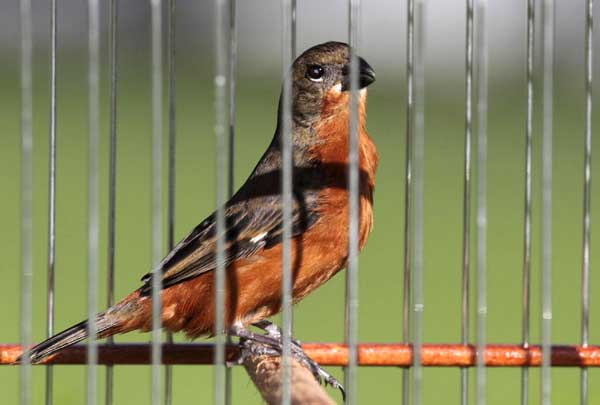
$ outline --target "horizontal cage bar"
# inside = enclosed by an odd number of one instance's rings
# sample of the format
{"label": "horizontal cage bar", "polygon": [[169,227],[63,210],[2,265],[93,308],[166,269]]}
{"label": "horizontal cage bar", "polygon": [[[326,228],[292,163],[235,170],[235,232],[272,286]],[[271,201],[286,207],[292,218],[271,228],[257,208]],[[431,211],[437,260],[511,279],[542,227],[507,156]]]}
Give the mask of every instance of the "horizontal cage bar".
{"label": "horizontal cage bar", "polygon": [[[422,344],[420,353],[421,365],[429,367],[476,367],[476,347],[472,345],[450,344]],[[499,344],[486,346],[484,355],[485,367],[540,367],[542,362],[542,346],[532,345],[527,348],[519,345]],[[358,345],[358,366],[377,366],[408,367],[412,366],[412,344],[364,343]],[[138,365],[151,363],[151,344],[117,344],[115,345],[98,345],[98,364]],[[214,344],[162,344],[162,364],[196,365],[213,364]],[[564,345],[554,345],[551,349],[551,365],[557,367],[600,367],[600,346]],[[322,366],[346,366],[348,361],[348,347],[343,343],[306,343],[301,346],[306,354]],[[46,360],[43,364],[62,364],[81,365],[86,364],[86,345],[77,345],[65,349],[58,354]],[[2,344],[0,348],[0,365],[11,365],[22,352],[20,344]],[[228,361],[236,360],[238,353],[238,346],[229,344],[226,348],[226,357]]]}

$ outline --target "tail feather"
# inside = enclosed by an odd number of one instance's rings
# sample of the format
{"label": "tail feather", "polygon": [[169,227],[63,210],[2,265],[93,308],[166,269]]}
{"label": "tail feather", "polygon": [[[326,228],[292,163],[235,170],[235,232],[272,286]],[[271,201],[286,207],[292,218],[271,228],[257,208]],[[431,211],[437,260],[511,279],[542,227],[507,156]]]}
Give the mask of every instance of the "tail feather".
{"label": "tail feather", "polygon": [[[88,337],[88,320],[79,323],[49,338],[35,346],[29,352],[23,353],[29,356],[31,363],[39,363],[49,356],[56,353],[65,348],[80,342]],[[105,337],[111,333],[106,333],[113,325],[107,318],[103,312],[96,317],[96,329],[99,337]],[[22,362],[21,355],[16,362]]]}

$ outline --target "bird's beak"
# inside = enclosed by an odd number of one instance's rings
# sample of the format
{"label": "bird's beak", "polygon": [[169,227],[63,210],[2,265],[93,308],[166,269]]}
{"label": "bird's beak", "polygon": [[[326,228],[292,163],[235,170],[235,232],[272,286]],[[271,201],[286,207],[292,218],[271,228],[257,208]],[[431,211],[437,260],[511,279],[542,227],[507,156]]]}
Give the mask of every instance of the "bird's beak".
{"label": "bird's beak", "polygon": [[[375,73],[372,67],[362,58],[358,56],[359,68],[359,90],[366,87],[375,81]],[[351,86],[350,81],[350,68],[349,64],[343,67],[342,91],[345,91],[349,90]]]}

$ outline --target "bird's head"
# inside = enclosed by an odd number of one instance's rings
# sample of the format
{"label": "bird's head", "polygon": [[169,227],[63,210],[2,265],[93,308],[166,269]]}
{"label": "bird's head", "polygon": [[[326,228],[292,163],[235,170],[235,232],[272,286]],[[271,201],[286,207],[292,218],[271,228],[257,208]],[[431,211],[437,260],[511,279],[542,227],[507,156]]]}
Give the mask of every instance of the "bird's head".
{"label": "bird's head", "polygon": [[[327,42],[313,47],[307,50],[296,59],[292,65],[291,72],[293,91],[293,108],[294,122],[307,127],[323,116],[323,111],[327,104],[333,103],[348,106],[348,95],[350,88],[350,49],[347,44],[339,42]],[[375,73],[373,69],[364,59],[359,57],[358,61],[359,67],[359,88],[363,89],[375,81]]]}

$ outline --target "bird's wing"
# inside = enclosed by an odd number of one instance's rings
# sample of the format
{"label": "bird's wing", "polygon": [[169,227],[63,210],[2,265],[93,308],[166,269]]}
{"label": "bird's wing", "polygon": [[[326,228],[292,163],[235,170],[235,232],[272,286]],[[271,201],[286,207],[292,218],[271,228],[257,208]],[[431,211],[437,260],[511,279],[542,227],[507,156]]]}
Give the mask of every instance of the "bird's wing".
{"label": "bird's wing", "polygon": [[[252,202],[244,201],[227,207],[225,211],[225,238],[224,255],[225,267],[239,259],[250,257],[260,250],[271,247],[281,241],[283,223],[280,197],[270,196]],[[201,223],[176,246],[163,260],[158,266],[163,275],[162,286],[166,288],[215,269],[217,240],[216,233],[216,214],[214,213]],[[312,207],[301,206],[295,203],[292,210],[292,236],[296,236],[304,232],[317,220],[318,215]],[[143,295],[150,294],[152,287],[152,273],[148,273],[142,279],[143,285],[140,290]]]}

